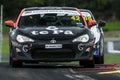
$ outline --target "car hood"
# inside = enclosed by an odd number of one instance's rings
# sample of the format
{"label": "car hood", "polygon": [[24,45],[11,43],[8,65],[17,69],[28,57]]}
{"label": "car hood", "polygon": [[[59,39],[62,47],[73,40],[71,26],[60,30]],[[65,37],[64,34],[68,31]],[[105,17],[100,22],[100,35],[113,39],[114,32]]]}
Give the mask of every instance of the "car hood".
{"label": "car hood", "polygon": [[19,28],[17,30],[18,34],[26,36],[33,39],[40,40],[48,40],[46,39],[50,40],[48,39],[53,39],[53,38],[57,40],[68,40],[73,39],[88,32],[88,29],[84,28],[76,27],[60,27],[51,26],[47,27],[33,27]]}

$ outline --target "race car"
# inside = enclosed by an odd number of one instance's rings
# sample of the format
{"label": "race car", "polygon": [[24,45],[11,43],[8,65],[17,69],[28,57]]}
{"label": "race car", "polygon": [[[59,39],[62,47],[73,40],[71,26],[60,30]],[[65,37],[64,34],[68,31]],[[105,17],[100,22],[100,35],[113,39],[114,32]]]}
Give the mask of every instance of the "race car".
{"label": "race car", "polygon": [[97,23],[94,16],[90,10],[86,9],[80,9],[81,12],[83,16],[86,21],[87,22],[91,21],[89,20],[95,20],[93,21],[97,24],[90,26],[89,25],[91,24],[88,23],[88,26],[89,28],[92,32],[95,38],[95,43],[96,47],[94,53],[93,52],[94,56],[95,64],[104,64],[104,33],[102,27],[104,27],[106,23],[105,21],[101,20]]}
{"label": "race car", "polygon": [[[75,61],[79,61],[81,66],[88,67],[93,67],[95,66],[94,62],[94,58],[93,54],[94,50],[94,36],[90,30],[88,29],[87,24],[82,15],[79,9],[71,7],[32,7],[28,8],[24,8],[20,13],[15,24],[13,21],[14,20],[9,20],[5,21],[6,26],[9,27],[10,27],[9,41],[10,47],[10,65],[13,67],[20,67],[23,65],[23,61],[25,63],[33,62],[37,63],[42,62],[64,62]],[[91,27],[93,23],[94,25],[94,21],[88,22],[91,24]],[[84,60],[84,64],[83,62]]]}

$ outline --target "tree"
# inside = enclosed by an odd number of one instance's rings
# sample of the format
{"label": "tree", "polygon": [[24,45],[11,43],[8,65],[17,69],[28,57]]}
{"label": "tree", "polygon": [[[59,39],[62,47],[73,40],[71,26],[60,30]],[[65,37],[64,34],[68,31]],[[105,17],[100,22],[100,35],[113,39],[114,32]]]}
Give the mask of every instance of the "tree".
{"label": "tree", "polygon": [[3,4],[4,8],[4,18],[13,18],[13,19],[18,16],[18,15],[21,10],[22,9],[28,7],[34,7],[39,6],[37,7],[46,6],[63,6],[76,7],[81,9],[82,8],[90,9],[93,13],[97,19],[115,20],[120,20],[120,14],[119,16],[120,11],[120,7],[119,9],[120,3],[119,5],[120,1],[120,0],[11,0],[13,1],[7,0],[0,0],[0,3]]}

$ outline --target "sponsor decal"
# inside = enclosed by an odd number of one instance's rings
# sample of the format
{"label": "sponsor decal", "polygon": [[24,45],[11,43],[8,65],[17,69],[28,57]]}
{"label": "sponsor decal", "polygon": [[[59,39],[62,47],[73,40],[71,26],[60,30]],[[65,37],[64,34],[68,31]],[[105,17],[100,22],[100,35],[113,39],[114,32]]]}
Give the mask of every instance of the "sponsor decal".
{"label": "sponsor decal", "polygon": [[49,27],[45,29],[50,30],[54,30],[52,31],[57,30],[59,29],[55,26],[49,26]]}
{"label": "sponsor decal", "polygon": [[50,43],[56,43],[56,40],[53,38],[54,39],[50,40]]}
{"label": "sponsor decal", "polygon": [[67,10],[34,10],[32,11],[27,11],[23,12],[22,16],[26,16],[30,15],[41,14],[53,13],[62,14],[75,15],[80,15],[77,11]]}
{"label": "sponsor decal", "polygon": [[70,30],[61,30],[55,26],[50,26],[46,28],[46,30],[41,31],[37,31],[37,30],[30,32],[34,35],[45,35],[49,34],[49,30],[50,31],[54,32],[51,34],[57,34],[64,33],[66,35],[74,35],[72,31]]}

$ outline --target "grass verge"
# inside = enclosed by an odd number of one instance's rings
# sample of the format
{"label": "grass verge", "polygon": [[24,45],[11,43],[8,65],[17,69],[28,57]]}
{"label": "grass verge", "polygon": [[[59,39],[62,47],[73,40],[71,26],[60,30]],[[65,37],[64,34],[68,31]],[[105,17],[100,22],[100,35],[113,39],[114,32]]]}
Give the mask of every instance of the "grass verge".
{"label": "grass verge", "polygon": [[120,54],[105,54],[104,60],[105,58],[105,64],[111,64],[116,63],[120,63]]}
{"label": "grass verge", "polygon": [[9,42],[8,38],[4,38],[6,39],[3,39],[2,50],[2,55],[8,55],[9,51]]}
{"label": "grass verge", "polygon": [[106,26],[102,29],[105,31],[120,31],[120,21],[116,21],[114,22],[106,22]]}

